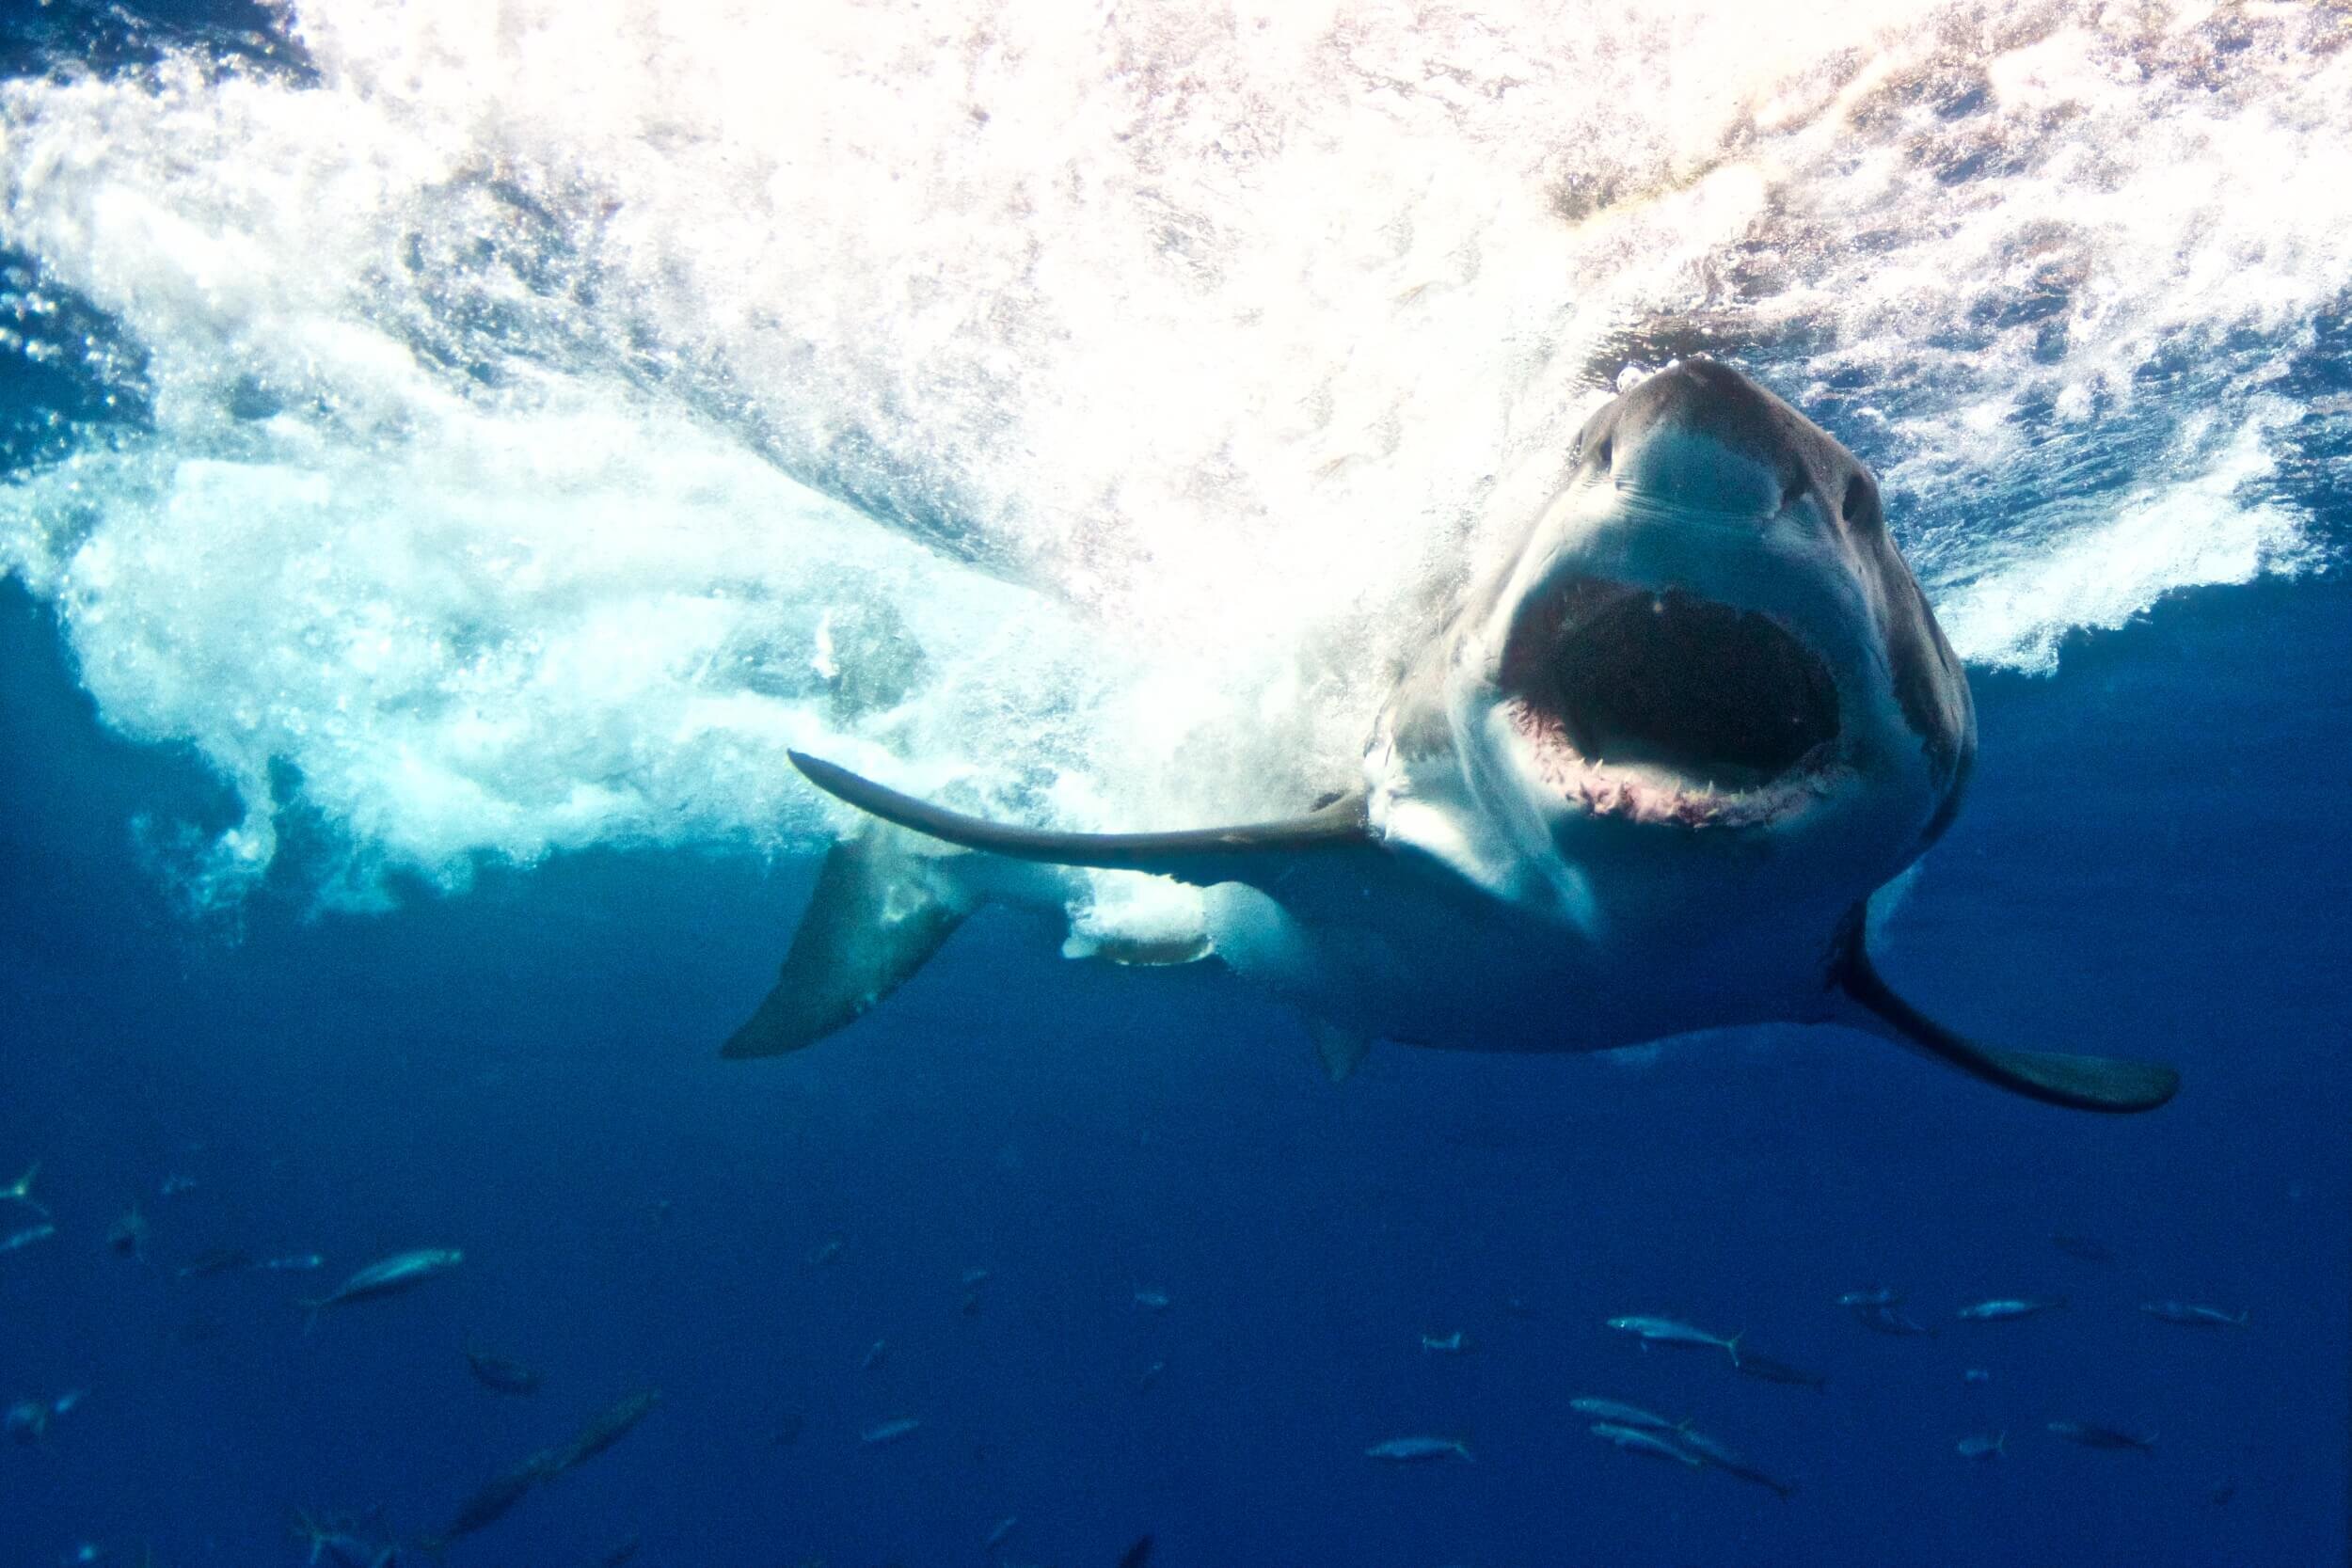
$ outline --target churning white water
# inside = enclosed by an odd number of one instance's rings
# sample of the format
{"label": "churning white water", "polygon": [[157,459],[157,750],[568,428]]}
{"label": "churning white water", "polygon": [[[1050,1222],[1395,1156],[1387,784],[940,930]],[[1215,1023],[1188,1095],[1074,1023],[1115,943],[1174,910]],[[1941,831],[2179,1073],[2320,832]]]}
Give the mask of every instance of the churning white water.
{"label": "churning white water", "polygon": [[[186,866],[199,896],[232,900],[268,867],[278,815],[300,801],[348,839],[329,896],[364,902],[389,867],[459,886],[478,862],[600,844],[807,844],[829,819],[783,758],[797,744],[923,788],[1074,823],[1154,827],[1279,811],[1346,777],[1394,661],[1426,632],[1429,598],[1549,494],[1577,424],[1625,368],[1711,347],[1812,410],[1882,471],[1897,531],[1968,658],[2044,670],[2070,629],[2118,626],[2169,591],[2312,564],[2312,523],[2275,479],[2296,404],[2277,383],[2352,282],[2352,24],[2337,6],[2061,4],[1756,6],[927,5],[305,0],[283,19],[310,71],[182,59],[112,78],[64,71],[0,87],[0,238],[27,262],[14,299],[26,348],[146,408],[0,487],[0,567],[55,604],[103,716],[132,736],[192,743],[242,795],[246,819]],[[112,333],[40,335],[37,324],[95,311]]]}

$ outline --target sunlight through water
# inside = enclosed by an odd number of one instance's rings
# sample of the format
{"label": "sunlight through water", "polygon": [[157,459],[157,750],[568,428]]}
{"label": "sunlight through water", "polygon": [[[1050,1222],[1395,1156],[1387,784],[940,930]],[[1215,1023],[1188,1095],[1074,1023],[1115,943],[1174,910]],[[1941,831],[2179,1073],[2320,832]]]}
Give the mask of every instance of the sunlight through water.
{"label": "sunlight through water", "polygon": [[287,811],[314,812],[345,846],[317,894],[364,906],[396,870],[458,888],[479,863],[609,844],[804,848],[834,820],[784,760],[796,745],[959,800],[1079,826],[1161,826],[1285,813],[1351,776],[1375,704],[1454,587],[1558,484],[1577,425],[1626,369],[1704,350],[1739,361],[1825,422],[1883,474],[1893,525],[1964,657],[2049,671],[2072,630],[2119,626],[2169,591],[2326,565],[2328,548],[2279,473],[2300,407],[2284,380],[2352,283],[2352,25],[2326,6],[1932,5],[1591,7],[896,7],[317,0],[282,15],[299,64],[185,55],[108,75],[66,69],[0,87],[9,345],[85,384],[92,415],[0,488],[0,568],[57,607],[84,683],[120,732],[194,747],[239,795],[243,820],[176,851],[199,900],[233,903],[267,873]]}

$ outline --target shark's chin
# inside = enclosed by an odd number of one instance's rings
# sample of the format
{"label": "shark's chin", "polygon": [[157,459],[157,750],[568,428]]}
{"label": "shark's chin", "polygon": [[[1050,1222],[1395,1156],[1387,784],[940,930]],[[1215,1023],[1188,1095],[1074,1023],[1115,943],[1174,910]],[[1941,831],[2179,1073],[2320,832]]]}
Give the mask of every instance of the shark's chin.
{"label": "shark's chin", "polygon": [[1828,662],[1781,620],[1677,588],[1650,589],[1595,576],[1574,576],[1545,591],[1517,617],[1500,669],[1505,717],[1529,779],[1557,811],[1635,825],[1696,830],[1731,830],[1784,823],[1816,808],[1853,777],[1843,744],[1837,683]]}

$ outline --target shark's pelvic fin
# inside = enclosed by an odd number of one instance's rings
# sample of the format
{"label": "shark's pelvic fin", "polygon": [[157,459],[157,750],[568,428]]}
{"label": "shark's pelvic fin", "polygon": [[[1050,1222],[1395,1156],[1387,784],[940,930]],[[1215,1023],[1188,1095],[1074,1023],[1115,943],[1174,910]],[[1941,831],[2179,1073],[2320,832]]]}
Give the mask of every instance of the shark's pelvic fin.
{"label": "shark's pelvic fin", "polygon": [[856,1020],[916,972],[983,899],[961,886],[935,856],[924,854],[901,831],[877,821],[834,845],[825,856],[807,909],[783,962],[778,982],[755,1015],[727,1040],[721,1054],[730,1058],[766,1057],[799,1050]]}
{"label": "shark's pelvic fin", "polygon": [[1028,862],[1152,873],[1200,886],[1240,881],[1266,889],[1278,885],[1298,863],[1296,856],[1310,851],[1362,848],[1373,845],[1362,794],[1347,795],[1301,818],[1232,827],[1143,833],[1082,833],[1044,831],[997,823],[950,811],[891,789],[822,759],[793,752],[789,759],[817,787],[883,820],[960,846]]}
{"label": "shark's pelvic fin", "polygon": [[2120,1114],[2150,1111],[2170,1101],[2180,1085],[2177,1070],[2162,1063],[1996,1048],[1972,1042],[1925,1016],[1889,988],[1869,961],[1863,940],[1861,920],[1856,919],[1833,968],[1832,982],[1854,1006],[1846,1022],[1910,1045],[1987,1083],[2047,1103],[2074,1109]]}
{"label": "shark's pelvic fin", "polygon": [[1333,1084],[1343,1083],[1355,1072],[1368,1053],[1373,1042],[1371,1036],[1348,1030],[1319,1018],[1309,1021],[1318,1059],[1326,1074]]}

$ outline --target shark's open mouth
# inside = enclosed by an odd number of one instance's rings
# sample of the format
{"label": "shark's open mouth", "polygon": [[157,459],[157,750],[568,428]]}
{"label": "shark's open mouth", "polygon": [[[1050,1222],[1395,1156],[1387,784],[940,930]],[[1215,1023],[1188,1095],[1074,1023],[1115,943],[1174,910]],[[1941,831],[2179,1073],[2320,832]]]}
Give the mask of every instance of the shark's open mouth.
{"label": "shark's open mouth", "polygon": [[1505,651],[1502,673],[1509,716],[1545,783],[1592,815],[1692,827],[1753,825],[1798,811],[1825,788],[1838,759],[1839,713],[1836,680],[1821,657],[1771,616],[1714,602],[1679,589],[1654,591],[1597,578],[1576,578],[1543,594],[1519,616]]}

